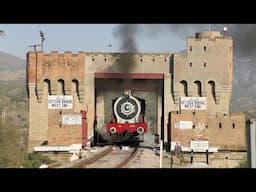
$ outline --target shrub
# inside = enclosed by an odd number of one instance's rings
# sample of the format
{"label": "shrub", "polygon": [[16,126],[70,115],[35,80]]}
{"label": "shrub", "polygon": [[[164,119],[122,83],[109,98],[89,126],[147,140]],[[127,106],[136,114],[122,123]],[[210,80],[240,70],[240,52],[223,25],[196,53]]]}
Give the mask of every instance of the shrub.
{"label": "shrub", "polygon": [[53,162],[53,161],[48,158],[49,157],[42,155],[44,154],[39,153],[35,153],[35,152],[33,153],[26,153],[24,156],[23,162],[22,165],[24,168],[38,168],[41,164],[46,163],[44,164],[49,164]]}
{"label": "shrub", "polygon": [[248,168],[248,163],[247,159],[242,159],[239,163],[239,164],[237,168]]}

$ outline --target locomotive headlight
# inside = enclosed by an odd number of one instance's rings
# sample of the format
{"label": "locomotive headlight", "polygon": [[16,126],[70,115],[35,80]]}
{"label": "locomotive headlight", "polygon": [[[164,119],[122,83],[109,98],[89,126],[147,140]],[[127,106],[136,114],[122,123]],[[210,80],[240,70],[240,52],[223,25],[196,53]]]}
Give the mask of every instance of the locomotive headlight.
{"label": "locomotive headlight", "polygon": [[116,133],[116,128],[115,127],[111,127],[109,130],[111,134],[112,132],[112,134]]}
{"label": "locomotive headlight", "polygon": [[144,128],[143,127],[139,127],[138,126],[137,131],[139,134],[143,134],[144,132]]}

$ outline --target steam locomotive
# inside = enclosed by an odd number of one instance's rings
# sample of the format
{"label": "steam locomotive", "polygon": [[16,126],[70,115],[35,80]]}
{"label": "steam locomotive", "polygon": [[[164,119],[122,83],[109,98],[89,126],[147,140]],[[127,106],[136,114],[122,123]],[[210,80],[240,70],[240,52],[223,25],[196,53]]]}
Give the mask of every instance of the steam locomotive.
{"label": "steam locomotive", "polygon": [[115,142],[142,142],[144,139],[144,133],[147,132],[147,125],[144,120],[145,110],[145,100],[142,99],[137,97],[133,96],[131,90],[128,89],[124,90],[123,95],[115,99],[113,99],[112,104],[112,114],[110,123],[106,123],[106,129],[110,136],[112,141]]}

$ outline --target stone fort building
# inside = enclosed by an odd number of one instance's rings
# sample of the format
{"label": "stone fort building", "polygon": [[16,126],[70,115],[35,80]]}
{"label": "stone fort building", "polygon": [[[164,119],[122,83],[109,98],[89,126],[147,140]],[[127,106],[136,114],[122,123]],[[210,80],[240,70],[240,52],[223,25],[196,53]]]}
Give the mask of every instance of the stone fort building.
{"label": "stone fort building", "polygon": [[[187,37],[187,49],[179,53],[117,53],[95,52],[78,52],[77,54],[67,51],[62,54],[55,51],[48,54],[41,51],[27,53],[27,85],[29,96],[29,150],[32,151],[34,147],[42,145],[45,141],[49,145],[60,145],[81,144],[86,146],[88,141],[92,141],[96,129],[104,132],[104,124],[110,121],[112,100],[122,94],[124,89],[131,89],[134,95],[146,99],[146,111],[145,120],[148,124],[150,134],[158,133],[164,142],[169,143],[178,142],[185,147],[190,147],[191,141],[207,141],[210,148],[216,148],[220,150],[246,150],[245,123],[245,115],[241,113],[230,113],[229,106],[232,92],[233,70],[233,39],[221,32],[213,31],[196,33],[194,37]],[[97,119],[97,126],[94,125]]]}

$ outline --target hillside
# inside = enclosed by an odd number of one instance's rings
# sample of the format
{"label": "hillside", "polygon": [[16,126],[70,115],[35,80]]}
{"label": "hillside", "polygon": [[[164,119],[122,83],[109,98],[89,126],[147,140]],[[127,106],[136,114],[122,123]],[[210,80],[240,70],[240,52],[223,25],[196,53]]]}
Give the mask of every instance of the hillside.
{"label": "hillside", "polygon": [[7,167],[18,167],[21,163],[23,152],[26,151],[28,130],[28,98],[26,90],[26,86],[25,81],[16,80],[18,81],[0,81],[0,110],[5,110],[5,120],[3,123],[1,117],[0,120],[0,168]]}
{"label": "hillside", "polygon": [[6,81],[11,80],[25,80],[26,74],[25,76],[26,64],[26,60],[15,56],[4,52],[0,52],[0,80]]}

